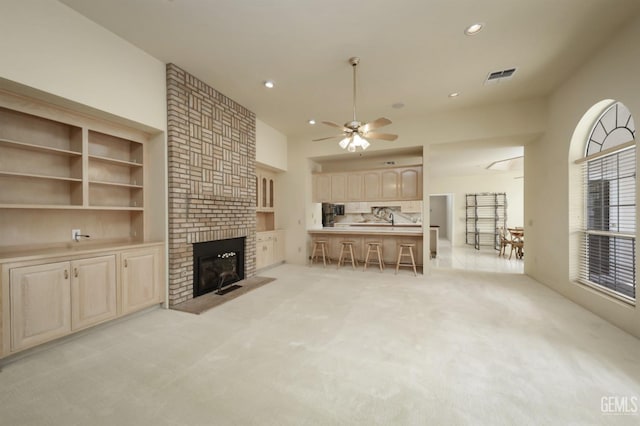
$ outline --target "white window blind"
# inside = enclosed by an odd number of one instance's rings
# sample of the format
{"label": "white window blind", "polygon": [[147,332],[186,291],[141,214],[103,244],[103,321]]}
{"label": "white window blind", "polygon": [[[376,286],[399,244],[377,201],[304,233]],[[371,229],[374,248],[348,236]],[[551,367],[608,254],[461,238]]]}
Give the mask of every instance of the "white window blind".
{"label": "white window blind", "polygon": [[605,155],[596,156],[582,163],[585,194],[585,217],[582,249],[580,255],[580,281],[600,287],[625,298],[635,300],[636,277],[635,258],[636,214],[636,154],[635,145],[627,145],[617,150],[613,149]]}

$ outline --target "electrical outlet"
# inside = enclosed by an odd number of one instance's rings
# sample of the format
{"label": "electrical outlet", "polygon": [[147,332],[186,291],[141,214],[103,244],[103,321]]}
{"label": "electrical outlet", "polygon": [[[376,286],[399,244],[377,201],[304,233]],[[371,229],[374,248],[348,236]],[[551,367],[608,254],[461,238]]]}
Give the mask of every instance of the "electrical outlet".
{"label": "electrical outlet", "polygon": [[79,229],[72,229],[71,233],[72,237],[72,240],[77,242],[81,238],[79,237],[81,234],[81,230]]}

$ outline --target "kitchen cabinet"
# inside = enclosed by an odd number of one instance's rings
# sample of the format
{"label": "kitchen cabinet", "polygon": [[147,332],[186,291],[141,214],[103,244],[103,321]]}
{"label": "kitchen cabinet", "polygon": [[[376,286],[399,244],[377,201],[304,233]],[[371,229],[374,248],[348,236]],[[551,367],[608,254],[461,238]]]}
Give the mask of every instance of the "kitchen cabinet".
{"label": "kitchen cabinet", "polygon": [[274,264],[283,262],[285,258],[285,238],[283,230],[275,230],[277,231],[261,232],[256,233],[256,269],[260,269]]}
{"label": "kitchen cabinet", "polygon": [[277,230],[275,231],[257,233],[257,251],[258,255],[257,264],[257,268],[264,267],[283,262],[285,257],[285,238],[283,230]]}
{"label": "kitchen cabinet", "polygon": [[257,233],[256,240],[256,269],[260,269],[265,267],[273,263],[273,232],[261,232]]}
{"label": "kitchen cabinet", "polygon": [[363,173],[363,195],[364,201],[376,201],[380,200],[380,173],[377,171],[372,171]]}
{"label": "kitchen cabinet", "polygon": [[161,287],[159,282],[160,254],[156,248],[124,251],[121,256],[122,296],[122,313],[125,314],[136,311],[160,302],[162,298],[160,291]]}
{"label": "kitchen cabinet", "polygon": [[421,168],[414,167],[408,168],[400,169],[399,173],[400,183],[400,198],[404,200],[409,200],[422,199],[422,177]]}
{"label": "kitchen cabinet", "polygon": [[[411,166],[346,173],[318,173],[313,175],[313,202],[331,202],[335,203],[397,201],[417,201],[422,200],[422,166]],[[351,206],[351,210],[356,207]]]}
{"label": "kitchen cabinet", "polygon": [[347,189],[347,197],[346,197],[348,201],[363,201],[363,175],[359,173],[352,173],[347,175],[346,179]]}
{"label": "kitchen cabinet", "polygon": [[313,197],[315,202],[331,202],[331,176],[327,174],[318,174],[313,176]]}
{"label": "kitchen cabinet", "polygon": [[71,331],[70,268],[70,262],[58,262],[18,268],[10,270],[10,319],[11,351],[18,351],[66,335]]}
{"label": "kitchen cabinet", "polygon": [[395,200],[400,199],[400,186],[399,173],[395,170],[384,170],[380,172],[381,180],[381,198],[387,200]]}
{"label": "kitchen cabinet", "polygon": [[117,317],[116,298],[116,255],[108,255],[93,258],[83,259],[71,262],[71,330],[77,330]]}
{"label": "kitchen cabinet", "polygon": [[258,212],[274,212],[276,191],[275,174],[267,170],[259,168],[256,168],[256,207]]}
{"label": "kitchen cabinet", "polygon": [[347,197],[347,175],[343,174],[331,174],[331,202],[342,202],[346,201]]}

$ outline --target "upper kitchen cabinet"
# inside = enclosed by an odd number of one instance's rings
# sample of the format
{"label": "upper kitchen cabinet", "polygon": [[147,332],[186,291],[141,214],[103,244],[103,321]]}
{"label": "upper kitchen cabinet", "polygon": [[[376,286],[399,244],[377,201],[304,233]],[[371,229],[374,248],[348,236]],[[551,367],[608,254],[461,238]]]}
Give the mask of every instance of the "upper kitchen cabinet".
{"label": "upper kitchen cabinet", "polygon": [[422,166],[413,166],[346,173],[319,173],[313,175],[314,194],[313,198],[314,202],[331,202],[338,203],[364,201],[401,201],[422,200]]}
{"label": "upper kitchen cabinet", "polygon": [[399,172],[394,169],[392,170],[384,170],[380,172],[381,178],[381,199],[388,200],[397,200],[401,198],[400,196],[401,190],[400,185]]}
{"label": "upper kitchen cabinet", "polygon": [[347,201],[359,201],[363,200],[363,175],[358,173],[348,174],[346,179],[347,187]]}
{"label": "upper kitchen cabinet", "polygon": [[343,202],[347,200],[347,174],[331,174],[331,201],[336,202]]}
{"label": "upper kitchen cabinet", "polygon": [[313,177],[313,198],[314,202],[331,202],[331,174],[314,174]]}
{"label": "upper kitchen cabinet", "polygon": [[400,186],[400,199],[405,200],[422,200],[422,167],[412,167],[410,168],[404,168],[399,170]]}
{"label": "upper kitchen cabinet", "polygon": [[363,184],[364,188],[363,193],[363,201],[375,201],[380,199],[380,172],[376,171],[363,172]]}

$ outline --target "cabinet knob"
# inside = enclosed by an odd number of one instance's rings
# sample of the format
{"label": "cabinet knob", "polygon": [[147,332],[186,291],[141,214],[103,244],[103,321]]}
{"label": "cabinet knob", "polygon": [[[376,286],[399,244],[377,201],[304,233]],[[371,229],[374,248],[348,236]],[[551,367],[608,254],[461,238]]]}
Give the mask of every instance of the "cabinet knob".
{"label": "cabinet knob", "polygon": [[124,261],[124,267],[127,268],[128,266],[128,262],[126,258]]}
{"label": "cabinet knob", "polygon": [[77,278],[79,274],[78,272],[78,268],[74,268],[74,277],[76,277]]}
{"label": "cabinet knob", "polygon": [[69,274],[67,269],[65,269],[64,272],[64,278],[67,279],[69,278]]}

